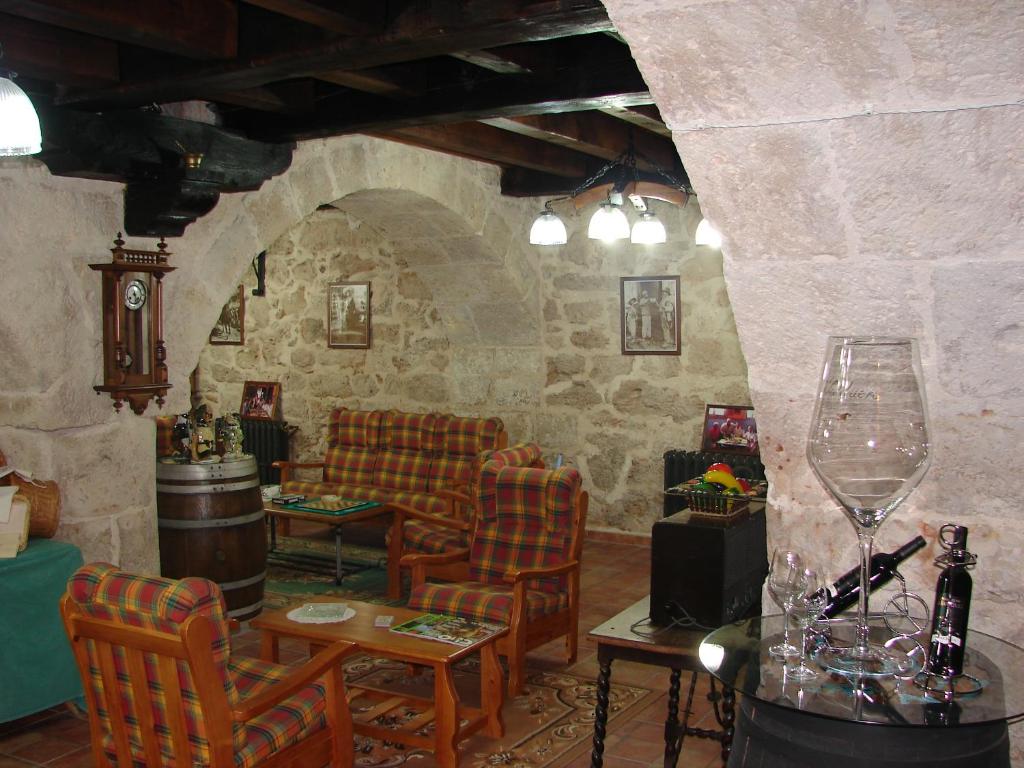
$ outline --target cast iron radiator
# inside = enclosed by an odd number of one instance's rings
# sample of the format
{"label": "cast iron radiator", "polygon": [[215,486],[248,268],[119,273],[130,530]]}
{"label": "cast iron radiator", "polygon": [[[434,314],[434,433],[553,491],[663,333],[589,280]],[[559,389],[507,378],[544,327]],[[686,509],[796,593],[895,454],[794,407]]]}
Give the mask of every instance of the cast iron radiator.
{"label": "cast iron radiator", "polygon": [[[703,474],[712,463],[722,462],[730,465],[737,476],[752,480],[765,480],[764,467],[759,457],[735,453],[700,451],[669,450],[664,455],[664,490]],[[667,517],[681,510],[685,505],[685,499],[665,494],[663,502],[663,517]]]}
{"label": "cast iron radiator", "polygon": [[273,468],[272,463],[279,460],[287,461],[290,457],[289,447],[291,435],[296,428],[289,428],[287,422],[240,418],[243,435],[243,452],[255,455],[261,485],[271,485],[280,483],[280,470]]}

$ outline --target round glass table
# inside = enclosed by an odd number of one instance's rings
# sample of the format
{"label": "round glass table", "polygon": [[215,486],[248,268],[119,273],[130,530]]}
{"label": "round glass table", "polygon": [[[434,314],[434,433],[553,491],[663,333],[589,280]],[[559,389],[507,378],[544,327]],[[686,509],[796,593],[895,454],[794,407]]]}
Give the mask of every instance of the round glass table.
{"label": "round glass table", "polygon": [[[829,670],[810,660],[818,676],[805,682],[790,679],[781,660],[770,655],[767,648],[780,640],[783,627],[781,616],[766,616],[726,625],[710,633],[702,642],[698,654],[707,670],[742,696],[729,766],[789,767],[802,766],[931,766],[1009,767],[1007,723],[1024,716],[1024,649],[973,629],[968,633],[964,672],[971,677],[971,694],[946,695],[926,691],[913,681],[924,652],[903,640],[902,646],[918,664],[903,677],[851,677]],[[839,621],[832,628],[835,645],[852,638],[853,624]],[[879,620],[872,630],[884,641],[885,629]]]}

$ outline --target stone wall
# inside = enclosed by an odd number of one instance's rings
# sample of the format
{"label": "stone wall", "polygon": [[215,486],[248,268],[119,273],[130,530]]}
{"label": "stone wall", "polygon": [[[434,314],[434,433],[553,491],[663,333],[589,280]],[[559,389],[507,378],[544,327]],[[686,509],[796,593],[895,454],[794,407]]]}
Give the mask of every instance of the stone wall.
{"label": "stone wall", "polygon": [[[532,248],[525,240],[535,209],[517,210],[501,224],[474,230],[463,211],[406,190],[365,189],[336,200],[305,217],[267,249],[267,297],[251,297],[254,275],[246,275],[245,346],[208,345],[201,353],[199,381],[203,396],[217,414],[237,409],[244,380],[281,381],[284,420],[299,428],[293,443],[293,457],[313,461],[325,453],[324,425],[332,407],[449,411],[467,415],[498,415],[505,421],[512,440],[538,440],[550,460],[559,453],[582,470],[591,497],[590,527],[646,533],[661,511],[662,453],[671,448],[697,448],[706,402],[747,403],[746,373],[724,284],[720,253],[692,244],[692,233],[701,216],[695,204],[681,210],[666,205],[658,210],[669,230],[669,242],[661,246],[604,245],[584,237],[589,212],[562,211],[572,234],[566,247]],[[638,356],[621,354],[619,277],[629,275],[681,275],[682,355]],[[354,280],[372,282],[372,345],[370,350],[332,349],[327,347],[326,294],[329,283]]]}

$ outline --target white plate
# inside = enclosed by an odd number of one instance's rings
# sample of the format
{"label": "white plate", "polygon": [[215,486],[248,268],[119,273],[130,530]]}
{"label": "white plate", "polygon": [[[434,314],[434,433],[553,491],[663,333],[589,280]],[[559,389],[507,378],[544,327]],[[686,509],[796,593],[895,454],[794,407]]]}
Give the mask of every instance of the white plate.
{"label": "white plate", "polygon": [[343,622],[354,616],[356,612],[345,603],[333,603],[322,602],[318,603],[307,603],[288,612],[287,618],[298,623],[309,623],[314,624]]}

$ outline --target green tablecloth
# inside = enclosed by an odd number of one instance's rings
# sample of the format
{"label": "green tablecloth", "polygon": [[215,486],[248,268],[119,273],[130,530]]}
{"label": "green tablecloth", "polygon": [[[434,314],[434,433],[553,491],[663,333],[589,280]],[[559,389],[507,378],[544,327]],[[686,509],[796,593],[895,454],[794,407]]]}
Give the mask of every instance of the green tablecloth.
{"label": "green tablecloth", "polygon": [[65,590],[67,579],[84,562],[80,550],[70,543],[46,539],[30,539],[28,548],[15,558],[0,560],[0,722],[7,722],[82,696],[81,682],[60,616],[59,601]]}

